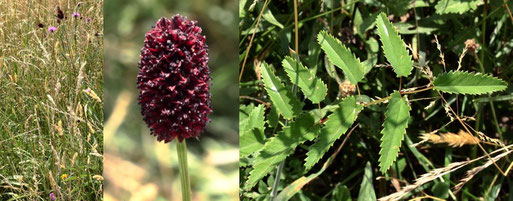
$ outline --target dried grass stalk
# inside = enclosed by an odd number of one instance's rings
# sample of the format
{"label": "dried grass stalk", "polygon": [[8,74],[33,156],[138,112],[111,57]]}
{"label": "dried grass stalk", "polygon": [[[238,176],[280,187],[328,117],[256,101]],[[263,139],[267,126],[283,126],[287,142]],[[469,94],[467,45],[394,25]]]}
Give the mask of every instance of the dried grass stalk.
{"label": "dried grass stalk", "polygon": [[505,152],[494,157],[495,158],[490,159],[484,164],[480,166],[474,168],[468,171],[467,170],[466,176],[462,179],[460,181],[457,185],[453,187],[454,194],[455,193],[456,193],[469,181],[478,173],[483,170],[490,166],[492,164],[508,154],[510,151],[509,152]]}
{"label": "dried grass stalk", "polygon": [[[459,162],[455,162],[450,164],[445,167],[434,169],[427,173],[423,174],[420,178],[416,179],[415,183],[410,185],[405,186],[402,190],[384,197],[379,198],[380,201],[398,200],[405,195],[411,191],[433,180],[455,171],[469,164],[487,157],[487,155],[485,155],[475,159],[466,161]],[[513,150],[509,150],[513,145],[508,145],[508,146],[498,149],[488,154],[491,155],[497,153],[501,151],[507,150],[507,151],[496,156],[499,159],[512,152]]]}
{"label": "dried grass stalk", "polygon": [[457,134],[450,132],[445,133],[437,135],[437,134],[430,132],[432,133],[427,133],[423,134],[420,138],[424,141],[428,141],[432,143],[437,144],[445,143],[453,147],[460,147],[464,145],[474,145],[482,141],[478,138],[462,130],[460,130]]}

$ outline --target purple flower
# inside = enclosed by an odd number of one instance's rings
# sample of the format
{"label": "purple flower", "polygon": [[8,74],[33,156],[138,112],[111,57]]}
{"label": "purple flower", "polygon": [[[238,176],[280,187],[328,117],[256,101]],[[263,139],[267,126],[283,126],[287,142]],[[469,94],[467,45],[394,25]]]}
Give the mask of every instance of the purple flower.
{"label": "purple flower", "polygon": [[56,31],[56,27],[52,26],[51,25],[48,29],[48,31],[52,33]]}
{"label": "purple flower", "polygon": [[49,194],[50,200],[54,201],[52,200],[56,200],[56,198],[54,194],[55,193],[51,193]]}
{"label": "purple flower", "polygon": [[80,13],[75,12],[71,15],[74,17],[80,17],[81,16]]}
{"label": "purple flower", "polygon": [[91,18],[86,18],[86,22],[89,23],[91,22]]}
{"label": "purple flower", "polygon": [[137,77],[137,85],[140,90],[138,101],[141,106],[141,112],[153,135],[157,136],[158,141],[170,142],[176,138],[181,142],[185,139],[198,137],[209,121],[208,115],[212,112],[211,103],[211,96],[209,91],[211,79],[210,72],[207,64],[208,58],[206,39],[201,33],[201,28],[196,25],[197,21],[191,21],[180,15],[177,15],[169,19],[164,17],[158,20],[154,28],[148,32],[141,53],[139,65],[139,73]]}

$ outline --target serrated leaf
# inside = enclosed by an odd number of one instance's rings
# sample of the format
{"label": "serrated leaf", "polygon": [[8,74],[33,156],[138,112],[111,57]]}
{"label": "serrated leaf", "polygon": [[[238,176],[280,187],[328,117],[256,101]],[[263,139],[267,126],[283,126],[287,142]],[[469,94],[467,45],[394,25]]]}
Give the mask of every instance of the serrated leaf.
{"label": "serrated leaf", "polygon": [[252,109],[247,118],[241,119],[240,123],[239,124],[239,133],[244,133],[254,128],[258,128],[262,130],[264,129],[265,122],[264,119],[265,108],[264,105],[258,105],[258,106]]}
{"label": "serrated leaf", "polygon": [[408,120],[410,116],[409,112],[411,108],[408,104],[405,97],[401,97],[400,93],[396,90],[391,96],[391,98],[387,107],[387,111],[385,113],[385,119],[383,124],[384,128],[381,132],[383,135],[381,139],[381,146],[379,162],[380,170],[383,173],[385,173],[396,159],[397,158],[400,146],[406,132],[406,129],[408,125]]}
{"label": "serrated leaf", "polygon": [[319,43],[329,59],[333,64],[342,69],[346,77],[351,83],[355,85],[364,78],[364,69],[359,59],[357,59],[355,55],[337,39],[332,36],[326,31],[322,31],[317,35],[318,43]]}
{"label": "serrated leaf", "polygon": [[272,170],[289,155],[293,153],[296,147],[300,144],[308,140],[313,140],[317,135],[321,124],[314,125],[315,123],[314,117],[308,113],[303,113],[286,127],[281,131],[267,141],[261,151],[256,156],[256,158],[253,163],[253,168],[247,181],[245,188],[250,189],[260,180]]}
{"label": "serrated leaf", "polygon": [[268,65],[264,62],[262,62],[261,67],[261,73],[265,88],[273,104],[276,108],[279,113],[282,114],[285,119],[291,119],[295,116],[300,113],[302,107],[299,101],[296,96],[293,96],[291,92],[286,88],[274,74],[270,69]]}
{"label": "serrated leaf", "polygon": [[373,179],[372,168],[370,162],[367,162],[366,165],[365,169],[364,174],[360,188],[358,197],[357,201],[375,201],[376,197],[373,185]]}
{"label": "serrated leaf", "polygon": [[296,60],[288,56],[281,62],[286,72],[292,83],[297,85],[301,90],[306,97],[312,101],[312,103],[318,103],[322,101],[325,97],[327,93],[327,88],[325,84],[318,78],[314,75],[305,67],[300,62],[296,62]]}
{"label": "serrated leaf", "polygon": [[499,91],[501,91],[507,88],[507,83],[502,80],[488,75],[476,73],[472,73],[461,71],[452,71],[447,73],[443,73],[437,76],[434,80],[433,84],[435,89],[448,93],[465,94],[472,94],[474,95]]}
{"label": "serrated leaf", "polygon": [[322,128],[318,138],[314,145],[312,145],[310,150],[307,154],[307,158],[305,160],[305,164],[306,170],[308,170],[319,161],[327,150],[332,146],[334,142],[342,136],[349,128],[353,124],[357,117],[359,113],[364,107],[356,104],[356,100],[354,96],[350,96],[345,99],[339,104],[339,108],[336,109],[332,114],[328,116],[328,119],[325,123],[324,127]]}
{"label": "serrated leaf", "polygon": [[253,129],[247,131],[241,134],[239,141],[239,149],[240,157],[245,157],[250,155],[261,149],[264,145],[265,141],[265,136],[263,130],[257,128],[253,128]]}
{"label": "serrated leaf", "polygon": [[399,35],[395,28],[391,23],[385,13],[380,13],[376,19],[376,25],[380,39],[383,45],[382,46],[385,56],[392,66],[394,71],[397,75],[397,77],[410,75],[413,68],[413,62],[404,42]]}
{"label": "serrated leaf", "polygon": [[482,4],[482,0],[441,0],[435,5],[436,13],[439,14],[447,14],[452,13],[463,14],[463,13],[477,9],[477,6]]}

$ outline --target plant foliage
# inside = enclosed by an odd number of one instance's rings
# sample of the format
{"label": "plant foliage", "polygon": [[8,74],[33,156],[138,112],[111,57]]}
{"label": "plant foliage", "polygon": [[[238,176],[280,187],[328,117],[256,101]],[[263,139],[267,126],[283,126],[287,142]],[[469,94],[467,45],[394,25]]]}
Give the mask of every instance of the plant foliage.
{"label": "plant foliage", "polygon": [[413,63],[410,55],[403,40],[402,40],[394,26],[391,23],[385,13],[382,13],[377,16],[376,21],[376,25],[379,37],[382,43],[382,48],[387,59],[389,61],[398,77],[402,76],[406,76],[410,75],[413,68]]}
{"label": "plant foliage", "polygon": [[440,74],[433,80],[434,88],[443,92],[449,93],[478,95],[479,94],[490,93],[504,90],[507,86],[506,82],[497,78],[487,75],[476,73],[472,73],[461,71],[451,71],[449,72]]}
{"label": "plant foliage", "polygon": [[[483,193],[481,189],[500,189],[503,180],[480,176],[480,185],[466,185],[459,193],[450,187],[462,179],[459,174],[448,174],[454,164],[467,164],[466,159],[485,158],[500,147],[508,146],[513,138],[505,134],[513,131],[510,115],[513,110],[511,103],[512,90],[507,87],[513,76],[513,66],[507,62],[511,59],[512,36],[505,33],[513,31],[513,22],[507,13],[507,8],[513,8],[513,2],[493,0],[486,5],[469,0],[469,4],[454,9],[450,3],[468,1],[453,0],[431,1],[313,1],[271,1],[266,6],[264,1],[242,0],[243,11],[240,15],[240,59],[242,67],[240,73],[241,120],[243,129],[241,133],[241,200],[303,201],[320,200],[371,200],[392,198],[401,199],[429,195],[438,200],[472,199],[479,197],[490,200],[507,198],[496,190]],[[470,143],[455,142],[459,147],[422,137],[464,130],[474,141]],[[263,108],[264,130],[246,125],[254,110],[260,115]],[[426,173],[436,174],[441,172],[444,177],[427,177],[421,183],[415,180]],[[480,170],[502,178],[495,167]],[[463,13],[455,16],[456,9],[461,9]],[[445,9],[441,7],[443,2],[449,3]],[[264,17],[258,22],[260,11]],[[293,12],[296,5],[298,13]]]}
{"label": "plant foliage", "polygon": [[363,108],[362,106],[356,104],[356,100],[354,96],[350,96],[345,99],[340,103],[338,108],[329,116],[317,139],[316,143],[312,145],[310,150],[307,154],[307,158],[305,160],[305,166],[307,170],[309,169],[320,160],[326,151],[332,146],[334,142],[342,136],[350,127],[354,122],[359,113]]}
{"label": "plant foliage", "polygon": [[274,74],[271,70],[268,64],[264,62],[261,66],[262,77],[264,84],[266,90],[269,95],[272,102],[280,114],[282,114],[285,119],[291,119],[300,112],[301,108],[299,101],[296,96],[293,96],[291,92],[286,88]]}
{"label": "plant foliage", "polygon": [[311,72],[299,62],[292,58],[287,56],[282,63],[285,70],[292,83],[298,85],[302,91],[304,95],[314,103],[318,103],[322,101],[325,97],[327,92],[327,88],[323,81],[318,78]]}
{"label": "plant foliage", "polygon": [[317,36],[317,40],[321,47],[324,51],[331,62],[341,69],[342,69],[347,78],[352,84],[356,84],[363,79],[364,75],[364,68],[360,60],[356,58],[354,54],[337,39],[332,36],[326,31],[321,31]]}
{"label": "plant foliage", "polygon": [[399,150],[401,146],[401,142],[404,138],[408,124],[408,120],[410,117],[410,107],[407,102],[405,97],[402,97],[398,91],[396,91],[392,94],[388,105],[385,114],[385,119],[383,125],[383,129],[381,132],[382,136],[381,141],[381,148],[379,161],[380,163],[380,172],[385,173],[396,159],[398,155]]}

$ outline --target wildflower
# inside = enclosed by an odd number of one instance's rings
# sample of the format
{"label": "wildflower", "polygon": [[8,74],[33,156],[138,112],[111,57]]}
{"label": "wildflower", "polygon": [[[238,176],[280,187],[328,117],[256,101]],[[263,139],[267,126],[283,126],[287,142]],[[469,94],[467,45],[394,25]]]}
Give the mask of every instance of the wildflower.
{"label": "wildflower", "polygon": [[68,178],[68,175],[66,174],[62,174],[61,177],[62,180],[64,180]]}
{"label": "wildflower", "polygon": [[56,198],[54,194],[55,193],[50,193],[49,195],[51,201],[52,199],[52,201],[56,200]]}
{"label": "wildflower", "polygon": [[81,17],[80,13],[75,12],[71,15],[76,18]]}
{"label": "wildflower", "polygon": [[93,20],[90,18],[86,18],[85,22],[86,20],[86,23],[89,23]]}
{"label": "wildflower", "polygon": [[43,28],[45,26],[41,23],[39,23],[38,26],[39,28]]}
{"label": "wildflower", "polygon": [[56,27],[52,26],[51,25],[48,29],[48,31],[52,33],[56,31]]}
{"label": "wildflower", "polygon": [[197,137],[209,121],[208,115],[211,111],[211,96],[209,91],[211,78],[209,69],[207,64],[208,60],[207,45],[204,37],[201,33],[201,28],[196,25],[197,21],[191,21],[180,15],[176,15],[170,19],[164,18],[158,20],[155,27],[146,34],[146,38],[141,53],[139,65],[139,72],[137,78],[137,86],[140,90],[138,101],[141,106],[141,112],[153,135],[157,136],[157,141],[171,142],[176,137],[180,142],[187,138]]}

